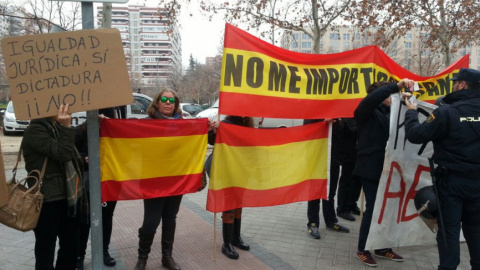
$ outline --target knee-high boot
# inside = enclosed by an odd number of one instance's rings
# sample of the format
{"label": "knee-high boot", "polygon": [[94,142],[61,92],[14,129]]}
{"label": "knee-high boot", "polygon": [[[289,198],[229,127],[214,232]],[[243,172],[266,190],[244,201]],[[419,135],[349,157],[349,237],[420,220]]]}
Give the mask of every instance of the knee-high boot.
{"label": "knee-high boot", "polygon": [[223,237],[224,243],[222,247],[222,253],[225,254],[228,258],[233,259],[238,259],[239,255],[235,250],[232,245],[233,235],[233,230],[234,224],[232,223],[222,223],[223,227],[222,226]]}
{"label": "knee-high boot", "polygon": [[162,229],[162,265],[171,270],[179,270],[181,269],[177,263],[175,261],[172,256],[174,239],[175,233],[176,225],[170,225],[168,226],[163,226]]}
{"label": "knee-high boot", "polygon": [[234,230],[233,243],[232,241],[233,246],[237,247],[243,250],[249,250],[250,248],[250,246],[244,243],[241,237],[241,233],[240,235],[241,229],[241,218],[235,218],[234,221]]}
{"label": "knee-high boot", "polygon": [[139,240],[138,259],[136,265],[134,269],[135,270],[145,270],[146,265],[148,257],[149,252],[150,253],[155,233],[146,233],[142,231],[142,227],[139,230]]}

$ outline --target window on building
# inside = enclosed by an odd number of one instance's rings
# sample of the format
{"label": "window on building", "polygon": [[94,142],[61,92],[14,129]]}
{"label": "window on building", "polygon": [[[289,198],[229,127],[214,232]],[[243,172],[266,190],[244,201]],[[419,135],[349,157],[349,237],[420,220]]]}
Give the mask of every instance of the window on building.
{"label": "window on building", "polygon": [[292,44],[292,48],[298,48],[298,42],[293,42]]}
{"label": "window on building", "polygon": [[312,53],[312,51],[310,50],[303,50],[300,52],[305,53]]}
{"label": "window on building", "polygon": [[330,33],[330,40],[340,40],[340,34],[338,33]]}
{"label": "window on building", "polygon": [[299,38],[299,37],[298,33],[294,33],[293,35],[293,39],[296,40],[300,39]]}
{"label": "window on building", "polygon": [[412,43],[410,42],[405,42],[405,48],[411,48],[412,47]]}
{"label": "window on building", "polygon": [[304,33],[302,33],[302,39],[312,40],[310,39],[312,38],[308,35]]}
{"label": "window on building", "polygon": [[306,41],[302,42],[302,48],[312,48],[312,43],[309,41]]}
{"label": "window on building", "polygon": [[405,35],[405,39],[408,40],[412,40],[412,35],[413,34],[409,33]]}
{"label": "window on building", "polygon": [[343,40],[349,40],[350,38],[350,34],[348,33],[344,33],[343,36]]}
{"label": "window on building", "polygon": [[344,49],[347,50],[350,48],[350,41],[344,41]]}

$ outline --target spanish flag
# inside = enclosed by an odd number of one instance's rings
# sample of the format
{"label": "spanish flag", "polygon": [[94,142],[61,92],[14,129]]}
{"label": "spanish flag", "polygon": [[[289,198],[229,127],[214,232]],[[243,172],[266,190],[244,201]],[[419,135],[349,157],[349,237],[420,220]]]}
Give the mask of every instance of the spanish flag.
{"label": "spanish flag", "polygon": [[127,119],[123,120],[115,119],[102,120],[100,136],[100,165],[101,171],[102,201],[109,201],[142,199],[177,195],[195,192],[200,188],[204,162],[206,153],[208,125],[207,119],[190,119],[168,120],[147,119],[137,120]]}
{"label": "spanish flag", "polygon": [[257,129],[222,123],[218,129],[214,149],[212,168],[207,200],[207,210],[213,212],[220,212],[243,207],[257,207],[278,205],[327,197],[327,182],[329,163],[329,127],[326,121],[312,124],[290,128],[268,129]]}
{"label": "spanish flag", "polygon": [[[249,34],[238,28],[226,23],[219,97],[220,101],[219,113],[227,115],[239,115],[255,117],[287,118],[294,119],[310,119],[352,117],[357,104],[366,96],[366,89],[373,83],[379,81],[398,81],[406,77],[419,82],[419,90],[414,93],[419,100],[434,103],[437,97],[450,93],[452,89],[452,82],[448,80],[454,76],[460,68],[469,66],[469,56],[466,55],[436,75],[427,77],[420,76],[407,70],[394,61],[377,46],[369,46],[333,54],[317,54],[293,52],[273,45]],[[268,104],[268,106],[260,106],[256,104]]]}

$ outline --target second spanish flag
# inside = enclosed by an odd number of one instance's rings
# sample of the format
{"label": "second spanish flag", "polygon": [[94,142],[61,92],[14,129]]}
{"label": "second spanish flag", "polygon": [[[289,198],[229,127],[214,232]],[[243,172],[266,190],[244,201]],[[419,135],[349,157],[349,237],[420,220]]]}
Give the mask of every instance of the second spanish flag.
{"label": "second spanish flag", "polygon": [[329,158],[328,136],[329,132],[328,123],[321,122],[313,124],[291,128],[269,129],[256,129],[222,123],[217,133],[212,166],[211,178],[207,200],[207,210],[213,212],[220,212],[242,207],[256,207],[278,205],[301,201],[305,201],[327,197],[327,185]]}

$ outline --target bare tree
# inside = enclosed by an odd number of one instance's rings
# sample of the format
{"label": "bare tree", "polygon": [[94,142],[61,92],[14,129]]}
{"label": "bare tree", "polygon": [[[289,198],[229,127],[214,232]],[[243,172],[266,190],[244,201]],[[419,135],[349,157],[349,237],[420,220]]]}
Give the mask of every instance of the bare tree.
{"label": "bare tree", "polygon": [[[247,31],[252,29],[260,32],[259,34],[264,37],[271,35],[272,43],[275,43],[274,33],[275,29],[279,29],[295,31],[301,31],[312,38],[313,42],[313,53],[320,53],[320,38],[328,28],[333,25],[335,21],[349,20],[351,17],[347,11],[354,6],[356,2],[352,0],[339,0],[335,1],[323,0],[241,0],[231,1],[226,0],[219,4],[214,3],[210,1],[201,1],[201,7],[203,12],[209,16],[215,16],[219,14],[224,14],[225,20],[233,24],[245,26]],[[176,20],[182,3],[189,3],[191,0],[160,0],[160,7],[168,8],[171,19]]]}
{"label": "bare tree", "polygon": [[190,66],[187,70],[187,73],[183,77],[178,91],[182,98],[182,100],[188,101],[200,104],[209,103],[217,97],[220,83],[221,60],[220,63],[215,62],[211,65],[205,65],[199,64],[191,55],[190,60]]}
{"label": "bare tree", "polygon": [[452,62],[452,53],[472,42],[478,41],[480,34],[480,2],[477,0],[412,0],[398,1],[376,0],[362,0],[360,4],[356,6],[351,16],[356,18],[356,24],[360,27],[366,28],[371,27],[377,27],[380,34],[377,37],[377,42],[385,45],[391,42],[393,39],[386,38],[381,34],[392,30],[395,37],[403,36],[407,31],[415,28],[427,33],[426,38],[423,40],[428,48],[433,51],[438,50],[444,55],[444,65],[447,66]]}
{"label": "bare tree", "polygon": [[[16,2],[12,3],[5,3],[6,6],[0,11],[0,15],[9,18],[12,23],[17,25],[15,31],[11,31],[9,35],[22,35],[44,33],[52,32],[53,26],[67,30],[77,30],[81,23],[81,16],[80,3],[76,2],[50,1],[48,0],[28,0],[23,3]],[[19,27],[23,29],[18,30]]]}

